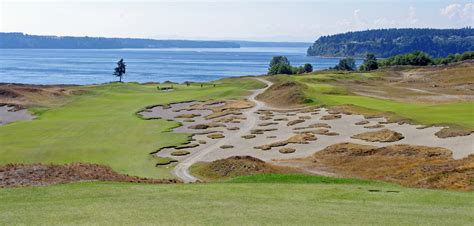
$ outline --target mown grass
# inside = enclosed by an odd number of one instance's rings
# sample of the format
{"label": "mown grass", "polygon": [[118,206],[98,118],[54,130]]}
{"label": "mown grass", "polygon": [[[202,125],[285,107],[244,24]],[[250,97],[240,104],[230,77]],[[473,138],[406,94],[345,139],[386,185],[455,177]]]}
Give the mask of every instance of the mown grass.
{"label": "mown grass", "polygon": [[341,178],[333,177],[319,176],[299,174],[256,174],[256,175],[236,177],[231,179],[225,182],[232,183],[294,183],[300,183],[311,184],[315,183],[320,184],[366,184],[381,185],[384,183],[374,181],[357,179],[351,178]]}
{"label": "mown grass", "polygon": [[301,76],[281,76],[280,79],[288,79],[306,84],[308,88],[305,91],[306,98],[311,99],[311,104],[316,105],[336,106],[339,105],[351,105],[373,111],[390,113],[422,124],[433,125],[431,124],[452,125],[472,129],[474,129],[474,103],[470,102],[461,102],[437,104],[419,103],[408,103],[362,96],[350,95],[344,87],[326,83],[330,80],[333,84],[335,79],[344,80],[361,80],[372,79],[383,75],[379,73],[348,73],[336,74],[324,73],[320,74]]}
{"label": "mown grass", "polygon": [[319,225],[335,224],[366,225],[382,224],[388,225],[470,225],[474,220],[474,193],[405,188],[388,184],[353,180],[316,177],[312,179],[298,176],[259,175],[250,177],[238,178],[225,183],[160,185],[93,182],[69,184],[41,187],[6,189],[0,189],[0,225],[33,224],[113,224],[136,224],[223,225],[260,225],[264,224]]}
{"label": "mown grass", "polygon": [[134,114],[145,106],[190,100],[220,99],[240,97],[248,93],[247,89],[262,88],[264,84],[253,79],[227,79],[216,82],[216,87],[195,85],[190,86],[174,85],[176,91],[168,92],[157,91],[155,85],[141,85],[132,83],[124,84],[119,83],[85,87],[80,87],[89,91],[87,94],[76,96],[64,105],[60,106],[36,108],[32,109],[40,114],[38,120],[17,122],[0,127],[0,164],[15,163],[54,163],[58,164],[76,162],[98,163],[110,166],[115,170],[119,172],[137,176],[159,178],[168,178],[172,177],[167,167],[155,167],[157,160],[148,154],[161,147],[180,144],[187,140],[189,134],[176,134],[166,133],[172,128],[178,126],[178,123],[164,120],[142,120]]}

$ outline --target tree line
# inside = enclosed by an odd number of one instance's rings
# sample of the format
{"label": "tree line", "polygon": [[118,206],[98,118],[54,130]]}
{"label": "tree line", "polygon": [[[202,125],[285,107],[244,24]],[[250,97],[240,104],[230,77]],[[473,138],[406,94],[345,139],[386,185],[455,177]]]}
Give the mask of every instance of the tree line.
{"label": "tree line", "polygon": [[459,29],[384,29],[350,32],[328,36],[321,37],[307,50],[307,54],[311,56],[321,56],[342,57],[346,56],[357,57],[363,57],[368,53],[372,53],[379,57],[388,57],[396,55],[408,53],[418,50],[422,51],[434,57],[445,57],[450,54],[461,53],[468,51],[474,51],[474,30],[470,27]]}
{"label": "tree line", "polygon": [[308,73],[313,71],[313,67],[311,64],[307,63],[302,66],[296,67],[292,66],[289,60],[284,56],[274,56],[271,61],[269,65],[268,72],[269,75],[286,74],[299,74]]}
{"label": "tree line", "polygon": [[339,63],[330,69],[336,70],[349,71],[353,71],[357,70],[362,71],[368,71],[375,70],[381,67],[398,66],[404,65],[413,66],[441,65],[446,65],[452,63],[468,60],[474,59],[474,51],[468,51],[461,54],[450,54],[446,57],[434,58],[428,54],[424,52],[420,51],[415,51],[410,53],[405,54],[401,54],[384,59],[377,59],[375,54],[371,53],[367,54],[362,65],[357,68],[354,59],[349,57],[347,58],[340,59]]}

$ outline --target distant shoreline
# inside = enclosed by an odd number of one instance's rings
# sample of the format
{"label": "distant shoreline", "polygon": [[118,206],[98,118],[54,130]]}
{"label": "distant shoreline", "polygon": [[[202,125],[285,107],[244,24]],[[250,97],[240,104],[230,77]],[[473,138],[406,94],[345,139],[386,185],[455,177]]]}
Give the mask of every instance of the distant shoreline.
{"label": "distant shoreline", "polygon": [[164,40],[137,38],[113,38],[80,36],[58,36],[32,35],[16,32],[8,33],[4,32],[0,32],[0,49],[112,49],[135,48],[143,49],[156,48],[230,48],[253,47],[301,47],[308,48],[312,43],[300,42],[276,42],[254,41],[232,40],[170,40],[172,39]]}

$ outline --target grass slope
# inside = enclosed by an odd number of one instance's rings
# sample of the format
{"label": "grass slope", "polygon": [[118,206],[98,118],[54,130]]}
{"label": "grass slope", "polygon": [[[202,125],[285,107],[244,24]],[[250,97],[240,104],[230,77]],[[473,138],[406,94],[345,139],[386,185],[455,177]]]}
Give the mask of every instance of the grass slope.
{"label": "grass slope", "polygon": [[0,164],[14,163],[58,163],[85,162],[109,165],[116,171],[136,176],[160,178],[168,178],[173,176],[169,174],[169,167],[154,167],[156,160],[148,154],[162,146],[176,145],[185,141],[189,135],[166,133],[172,128],[178,126],[178,123],[164,120],[142,120],[134,114],[145,106],[189,100],[240,97],[248,92],[247,89],[261,88],[264,84],[253,79],[228,79],[216,82],[216,87],[206,86],[202,89],[198,83],[189,87],[178,85],[174,85],[177,90],[170,92],[157,92],[155,86],[132,84],[110,84],[86,87],[91,93],[86,95],[76,96],[72,102],[60,107],[33,109],[41,113],[38,120],[18,122],[0,127]]}
{"label": "grass slope", "polygon": [[[389,184],[355,180],[305,176],[258,175],[244,178],[238,178],[226,183],[159,185],[90,182],[41,187],[6,189],[0,189],[0,225],[29,224],[181,224],[227,225],[270,224],[314,225],[341,224],[362,225],[373,224],[396,225],[466,225],[474,222],[474,193],[405,188]],[[372,193],[368,190],[380,190]],[[398,193],[386,191],[399,191]]]}
{"label": "grass slope", "polygon": [[360,73],[338,74],[323,73],[321,74],[298,76],[280,76],[279,79],[292,80],[306,84],[309,88],[305,90],[306,97],[312,100],[314,105],[323,105],[332,106],[349,104],[372,111],[393,113],[404,118],[410,119],[421,124],[435,124],[454,125],[474,129],[474,110],[472,102],[465,102],[438,104],[406,103],[363,96],[351,95],[342,87],[327,84],[326,81],[333,81],[334,79],[343,80],[360,80],[369,79],[383,75],[379,73]]}

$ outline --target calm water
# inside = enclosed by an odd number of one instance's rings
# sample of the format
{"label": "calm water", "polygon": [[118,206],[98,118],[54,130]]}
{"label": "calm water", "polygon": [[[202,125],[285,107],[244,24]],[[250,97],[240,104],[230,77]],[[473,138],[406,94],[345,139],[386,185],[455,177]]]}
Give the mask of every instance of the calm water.
{"label": "calm water", "polygon": [[127,65],[127,72],[123,80],[142,82],[154,81],[161,82],[168,80],[177,82],[192,81],[209,81],[225,77],[245,75],[256,75],[266,73],[269,62],[274,55],[286,55],[293,65],[301,65],[305,63],[311,63],[315,69],[323,69],[333,66],[338,63],[338,58],[330,58],[310,57],[306,56],[306,48],[241,48],[239,49],[145,49],[83,50],[67,50],[59,49],[55,50],[41,49],[0,49],[0,82],[7,82],[37,84],[88,84],[109,82],[117,79],[112,74],[118,60],[123,57]]}

